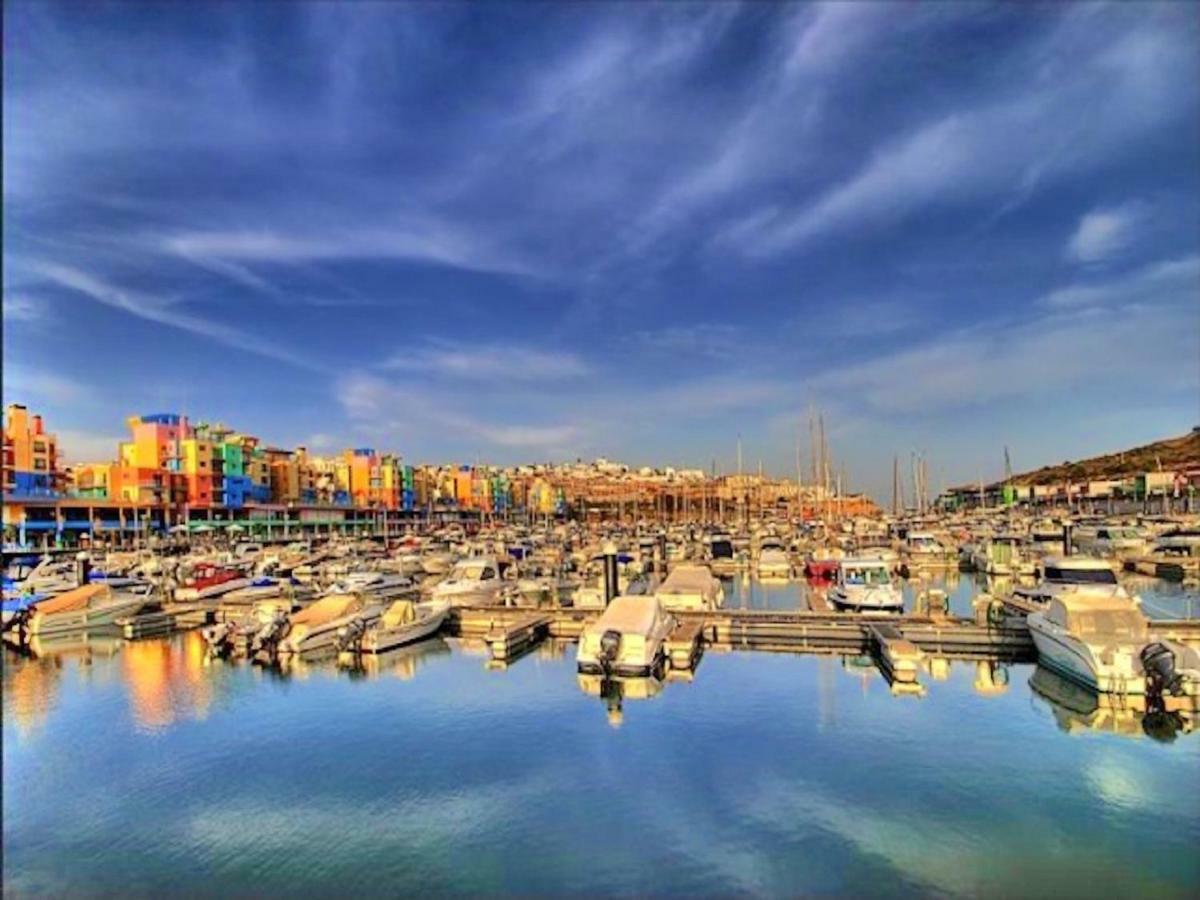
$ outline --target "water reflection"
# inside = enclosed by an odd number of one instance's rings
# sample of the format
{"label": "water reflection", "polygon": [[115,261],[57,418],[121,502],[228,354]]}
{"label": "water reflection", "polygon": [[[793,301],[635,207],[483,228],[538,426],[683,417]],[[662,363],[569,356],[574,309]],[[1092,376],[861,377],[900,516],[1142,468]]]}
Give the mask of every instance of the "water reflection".
{"label": "water reflection", "polygon": [[212,703],[213,682],[209,676],[207,647],[199,632],[187,632],[178,641],[144,640],[128,642],[121,656],[121,669],[128,688],[132,713],[138,726],[151,731],[163,729],[181,718],[204,720]]}
{"label": "water reflection", "polygon": [[613,727],[620,727],[624,720],[623,704],[626,699],[637,700],[644,700],[656,697],[663,691],[664,682],[656,677],[610,678],[600,675],[578,673],[577,677],[580,689],[586,694],[602,699],[605,705],[608,722]]}
{"label": "water reflection", "polygon": [[379,654],[363,654],[343,653],[337,658],[338,665],[353,675],[374,679],[385,675],[405,681],[411,680],[425,663],[435,656],[448,656],[452,650],[445,640],[438,636],[424,641]]}
{"label": "water reflection", "polygon": [[1079,686],[1044,667],[1038,665],[1029,682],[1035,697],[1049,707],[1059,728],[1066,733],[1075,735],[1098,732],[1129,737],[1149,736],[1157,741],[1171,742],[1180,734],[1188,734],[1194,730],[1194,718],[1190,715],[1176,712],[1146,711],[1143,698],[1100,695]]}

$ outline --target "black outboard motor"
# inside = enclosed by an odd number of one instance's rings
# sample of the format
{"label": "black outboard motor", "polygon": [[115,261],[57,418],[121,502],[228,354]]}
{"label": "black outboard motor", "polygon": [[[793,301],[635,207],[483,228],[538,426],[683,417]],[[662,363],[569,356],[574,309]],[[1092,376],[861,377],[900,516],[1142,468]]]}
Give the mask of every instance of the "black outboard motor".
{"label": "black outboard motor", "polygon": [[1161,696],[1164,691],[1173,695],[1180,694],[1184,679],[1175,669],[1175,653],[1161,642],[1155,642],[1145,646],[1140,652],[1140,659],[1148,679],[1148,693],[1154,696]]}
{"label": "black outboard motor", "polygon": [[273,656],[279,641],[283,636],[289,618],[284,612],[276,612],[272,617],[252,638],[250,649],[252,655],[263,650]]}
{"label": "black outboard motor", "polygon": [[600,663],[606,672],[610,670],[618,655],[621,643],[621,634],[613,629],[604,632],[600,640],[600,652],[598,656]]}
{"label": "black outboard motor", "polygon": [[338,629],[336,644],[338,650],[343,651],[360,648],[362,639],[366,632],[366,624],[364,619],[360,617],[355,619]]}

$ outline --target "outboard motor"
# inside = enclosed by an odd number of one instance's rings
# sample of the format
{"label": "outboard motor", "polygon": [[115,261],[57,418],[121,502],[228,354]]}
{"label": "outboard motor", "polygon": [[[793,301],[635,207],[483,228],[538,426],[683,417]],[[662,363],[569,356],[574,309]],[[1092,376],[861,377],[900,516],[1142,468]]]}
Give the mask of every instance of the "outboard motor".
{"label": "outboard motor", "polygon": [[289,618],[284,612],[276,612],[255,634],[251,640],[249,649],[252,655],[261,651],[267,652],[273,655],[279,640],[283,637]]}
{"label": "outboard motor", "polygon": [[613,629],[604,632],[600,640],[600,651],[598,655],[599,661],[606,672],[610,670],[618,655],[621,643],[621,634]]}
{"label": "outboard motor", "polygon": [[1183,676],[1175,670],[1175,653],[1161,642],[1154,642],[1143,647],[1140,654],[1140,659],[1148,680],[1147,692],[1153,696],[1161,696],[1164,690],[1173,695],[1180,694],[1183,684]]}
{"label": "outboard motor", "polygon": [[344,651],[359,648],[367,629],[365,620],[361,618],[356,618],[338,629],[336,644],[338,651]]}
{"label": "outboard motor", "polygon": [[231,622],[223,622],[208,627],[202,630],[202,635],[208,646],[209,656],[217,656],[229,649],[238,630],[236,624]]}

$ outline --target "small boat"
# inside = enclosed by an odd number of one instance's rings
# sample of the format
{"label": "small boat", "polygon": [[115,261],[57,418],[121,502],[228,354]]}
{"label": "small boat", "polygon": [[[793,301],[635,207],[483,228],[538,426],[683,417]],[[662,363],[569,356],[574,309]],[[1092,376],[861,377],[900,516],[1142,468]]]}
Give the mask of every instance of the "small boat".
{"label": "small boat", "polygon": [[886,560],[875,558],[844,558],[838,562],[835,582],[828,595],[829,599],[837,609],[864,612],[901,612],[903,608],[903,595],[892,579],[891,568]]}
{"label": "small boat", "polygon": [[194,571],[189,579],[175,591],[175,599],[182,601],[197,600],[213,598],[250,585],[252,581],[240,570],[218,566],[214,564],[200,564]]}
{"label": "small boat", "polygon": [[105,584],[88,584],[55,596],[33,602],[14,616],[9,628],[18,630],[22,635],[42,637],[116,625],[116,620],[136,613],[153,601],[152,594],[117,591]]}
{"label": "small boat", "polygon": [[713,534],[708,544],[708,559],[711,570],[718,575],[733,575],[741,568],[742,564],[738,557],[731,538],[725,534]]}
{"label": "small boat", "polygon": [[342,644],[355,646],[363,653],[380,653],[429,638],[440,630],[450,611],[450,603],[436,601],[419,603],[408,600],[398,600],[390,605],[375,625],[358,632],[358,625],[343,626],[346,633],[340,636]]}
{"label": "small boat", "polygon": [[360,593],[367,594],[380,601],[393,600],[417,591],[418,587],[412,579],[405,575],[374,571],[356,571],[348,574],[330,588],[330,593]]}
{"label": "small boat", "polygon": [[460,561],[454,565],[447,577],[433,588],[432,596],[434,600],[444,601],[452,605],[498,605],[502,600],[503,582],[501,578],[500,562],[491,557],[477,557]]}
{"label": "small boat", "polygon": [[221,607],[233,607],[241,605],[253,605],[261,602],[286,598],[300,603],[315,597],[315,591],[311,586],[290,580],[261,576],[252,580],[250,584],[221,595]]}
{"label": "small boat", "polygon": [[810,579],[817,581],[831,581],[835,579],[841,556],[841,551],[819,548],[810,552],[805,562],[804,573]]}
{"label": "small boat", "polygon": [[756,567],[757,574],[764,578],[786,578],[790,577],[792,569],[790,558],[780,542],[764,542],[761,547]]}
{"label": "small boat", "polygon": [[724,592],[720,580],[714,576],[708,566],[693,564],[680,564],[674,567],[667,577],[657,589],[655,595],[663,607],[668,610],[716,610],[724,604]]}
{"label": "small boat", "polygon": [[1148,621],[1136,602],[1126,597],[1089,593],[1061,593],[1049,601],[1045,610],[1028,614],[1027,623],[1038,652],[1039,663],[1064,677],[1098,693],[1145,695],[1156,691],[1195,698],[1200,696],[1200,651],[1174,641],[1150,641]]}
{"label": "small boat", "polygon": [[1080,528],[1074,532],[1072,543],[1080,552],[1093,556],[1123,559],[1142,555],[1147,551],[1148,545],[1147,536],[1135,526],[1123,525],[1100,525]]}
{"label": "small boat", "polygon": [[902,559],[907,566],[914,568],[952,565],[957,561],[954,553],[946,548],[931,532],[909,532],[905,539],[903,548]]}
{"label": "small boat", "polygon": [[1024,539],[1016,535],[994,535],[986,538],[974,547],[972,555],[973,570],[989,575],[1016,576],[1033,574],[1036,567],[1031,555],[1024,552]]}
{"label": "small boat", "polygon": [[598,619],[585,626],[581,635],[577,656],[577,670],[584,673],[626,676],[646,676],[662,668],[665,657],[665,642],[676,622],[653,594],[615,597]]}
{"label": "small boat", "polygon": [[383,611],[382,603],[362,595],[331,594],[292,615],[277,615],[251,640],[250,653],[264,653],[270,657],[334,649],[338,642],[339,628],[361,621],[366,627],[378,620]]}

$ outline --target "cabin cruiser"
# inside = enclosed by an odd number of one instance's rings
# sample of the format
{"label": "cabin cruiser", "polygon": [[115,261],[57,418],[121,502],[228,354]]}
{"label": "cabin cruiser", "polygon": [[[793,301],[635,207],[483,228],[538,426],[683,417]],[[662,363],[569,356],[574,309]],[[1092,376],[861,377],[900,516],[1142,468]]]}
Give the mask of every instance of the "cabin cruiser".
{"label": "cabin cruiser", "polygon": [[31,567],[26,566],[18,567],[10,574],[6,573],[4,591],[6,595],[34,594],[50,596],[74,589],[79,586],[78,574],[74,562],[64,559],[55,559],[48,554]]}
{"label": "cabin cruiser", "polygon": [[190,577],[175,592],[175,599],[181,601],[200,600],[218,597],[237,589],[249,586],[252,582],[241,570],[205,563],[197,566]]}
{"label": "cabin cruiser", "polygon": [[345,594],[364,593],[380,601],[397,599],[402,596],[417,591],[417,586],[408,576],[378,571],[353,571],[330,587],[329,594]]}
{"label": "cabin cruiser", "polygon": [[714,534],[709,542],[708,549],[708,560],[713,573],[719,575],[733,575],[741,568],[741,563],[738,558],[732,540],[728,534]]}
{"label": "cabin cruiser", "polygon": [[707,565],[680,564],[674,567],[664,581],[658,586],[655,595],[663,607],[669,611],[678,610],[716,610],[724,604],[724,592],[720,580],[714,576]]}
{"label": "cabin cruiser", "polygon": [[1156,692],[1193,698],[1200,697],[1200,651],[1174,641],[1152,641],[1149,635],[1149,623],[1136,602],[1126,597],[1083,592],[1058,594],[1049,601],[1045,610],[1028,614],[1027,623],[1038,652],[1039,663],[1097,693],[1143,695]]}
{"label": "cabin cruiser", "polygon": [[1094,556],[1122,558],[1143,554],[1146,550],[1148,542],[1143,534],[1135,526],[1119,525],[1104,525],[1077,529],[1073,535],[1072,543],[1079,552]]}
{"label": "cabin cruiser", "polygon": [[951,563],[954,559],[953,554],[930,532],[909,531],[904,539],[902,555],[903,560],[909,567],[937,566]]}
{"label": "cabin cruiser", "polygon": [[1087,593],[1100,596],[1130,599],[1130,595],[1119,583],[1112,564],[1105,560],[1081,556],[1048,557],[1043,561],[1042,580],[1035,585],[1015,587],[1010,596],[1014,602],[1006,605],[1012,613],[1023,614],[1029,611],[1028,607],[1043,608],[1054,597],[1069,593]]}
{"label": "cabin cruiser", "polygon": [[1138,573],[1173,581],[1181,581],[1200,577],[1200,529],[1185,530],[1181,529],[1164,535],[1156,540],[1147,554],[1125,560],[1125,567]]}
{"label": "cabin cruiser", "polygon": [[230,591],[220,596],[220,606],[231,607],[242,605],[252,605],[259,602],[286,598],[297,603],[301,603],[314,598],[316,593],[311,585],[290,580],[261,576],[253,579],[247,586]]}
{"label": "cabin cruiser", "polygon": [[384,606],[376,599],[364,595],[330,594],[292,615],[278,614],[255,635],[250,644],[250,652],[255,653],[263,652],[269,656],[295,654],[336,648],[340,628],[360,622],[368,626],[380,619]]}
{"label": "cabin cruiser", "polygon": [[901,612],[903,608],[903,595],[892,579],[890,567],[884,559],[856,557],[841,559],[838,564],[835,582],[829,593],[829,599],[837,609],[864,612]]}
{"label": "cabin cruiser", "polygon": [[118,591],[105,584],[88,584],[57,595],[32,602],[14,615],[6,625],[7,630],[16,630],[24,636],[46,636],[116,625],[116,620],[136,613],[153,601],[153,596],[148,592],[132,592]]}
{"label": "cabin cruiser", "polygon": [[598,619],[585,626],[581,635],[577,655],[577,668],[582,673],[627,676],[645,676],[662,667],[665,657],[665,642],[675,625],[675,621],[654,594],[615,597]]}
{"label": "cabin cruiser", "polygon": [[764,541],[760,549],[756,569],[758,576],[766,578],[790,578],[792,567],[790,559],[782,544],[777,541]]}
{"label": "cabin cruiser", "polygon": [[501,578],[501,564],[493,557],[476,557],[462,560],[454,564],[447,577],[433,588],[432,599],[447,602],[454,606],[471,605],[491,606],[501,604],[504,584]]}
{"label": "cabin cruiser", "polygon": [[432,636],[439,631],[449,614],[451,604],[440,601],[432,601],[420,603],[409,600],[397,600],[385,610],[374,626],[363,626],[362,620],[342,626],[339,632],[339,647],[344,650],[351,646],[364,653],[375,654],[420,641]]}

